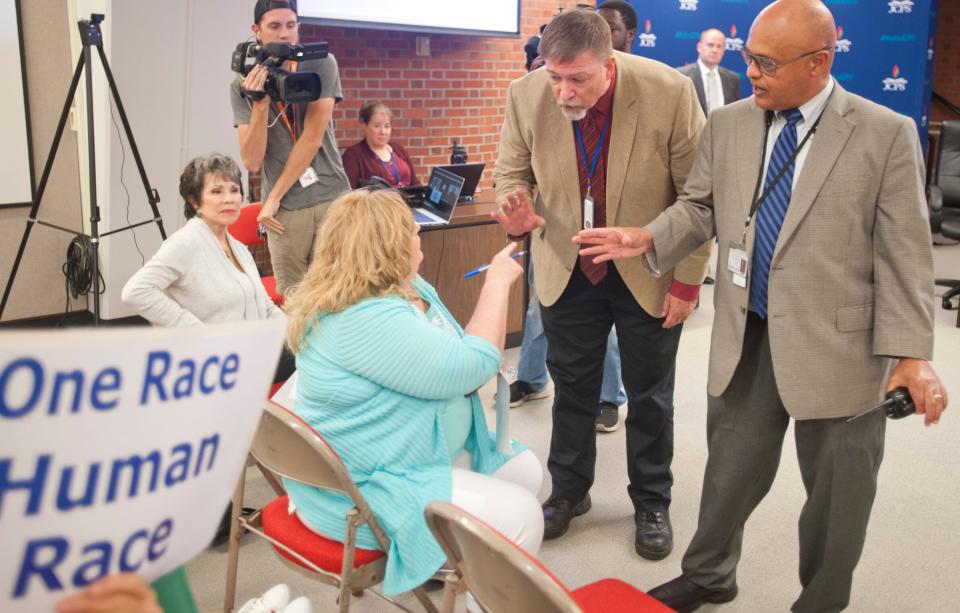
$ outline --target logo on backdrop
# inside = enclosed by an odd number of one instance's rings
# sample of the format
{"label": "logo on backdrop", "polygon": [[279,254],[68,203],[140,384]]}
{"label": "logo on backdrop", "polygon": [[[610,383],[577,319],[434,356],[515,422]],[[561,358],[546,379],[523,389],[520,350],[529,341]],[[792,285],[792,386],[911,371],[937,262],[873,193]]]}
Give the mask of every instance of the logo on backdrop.
{"label": "logo on backdrop", "polygon": [[842,27],[838,25],[836,34],[837,40],[835,51],[837,53],[846,53],[850,52],[851,48],[852,42],[848,39],[843,38],[844,31]]}
{"label": "logo on backdrop", "polygon": [[730,26],[730,35],[726,38],[725,49],[728,51],[741,51],[743,47],[744,43],[743,39],[737,37],[737,28],[735,24]]}
{"label": "logo on backdrop", "polygon": [[889,9],[888,14],[903,14],[912,13],[912,9],[914,4],[913,0],[889,0],[888,5]]}
{"label": "logo on backdrop", "polygon": [[882,34],[880,37],[880,42],[885,43],[913,43],[917,39],[913,33],[901,33],[899,34]]}
{"label": "logo on backdrop", "polygon": [[698,6],[699,0],[679,0],[679,9],[683,11],[698,11]]}
{"label": "logo on backdrop", "polygon": [[638,46],[641,47],[651,48],[656,47],[656,42],[657,38],[656,35],[651,33],[651,22],[648,18],[645,22],[644,32],[638,35]]}
{"label": "logo on backdrop", "polygon": [[906,88],[908,83],[907,79],[900,77],[900,70],[899,66],[895,64],[892,70],[892,77],[885,78],[883,81],[883,91],[900,92],[906,91]]}

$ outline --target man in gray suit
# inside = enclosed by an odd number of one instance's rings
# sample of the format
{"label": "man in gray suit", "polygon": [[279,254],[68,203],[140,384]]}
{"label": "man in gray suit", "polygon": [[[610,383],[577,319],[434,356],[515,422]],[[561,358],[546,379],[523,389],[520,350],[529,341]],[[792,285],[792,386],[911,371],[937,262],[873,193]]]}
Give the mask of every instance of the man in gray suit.
{"label": "man in gray suit", "polygon": [[725,51],[726,35],[718,29],[709,29],[702,32],[696,47],[698,54],[698,61],[676,69],[692,79],[700,104],[705,115],[709,115],[715,109],[740,99],[741,84],[739,74],[719,66]]}
{"label": "man in gray suit", "polygon": [[708,383],[708,451],[698,529],[682,561],[683,575],[649,592],[675,610],[692,611],[705,602],[728,602],[737,596],[736,574],[745,522],[775,480],[785,430],[793,417],[798,459],[807,499],[799,518],[801,593],[791,608],[795,612],[838,612],[848,605],[853,573],[862,550],[884,447],[885,416],[879,411],[849,422],[849,418],[880,402],[884,391],[905,385],[927,425],[937,423],[948,402],[946,390],[929,363],[933,349],[933,288],[931,243],[924,199],[923,162],[913,121],[844,90],[830,78],[836,29],[829,10],[817,0],[780,0],[766,7],[755,20],[744,52],[754,96],[714,111],[705,127],[693,167],[678,201],[645,227],[584,229],[574,240],[588,246],[579,252],[600,261],[641,255],[652,272],[670,270],[679,259],[716,234],[720,250]]}

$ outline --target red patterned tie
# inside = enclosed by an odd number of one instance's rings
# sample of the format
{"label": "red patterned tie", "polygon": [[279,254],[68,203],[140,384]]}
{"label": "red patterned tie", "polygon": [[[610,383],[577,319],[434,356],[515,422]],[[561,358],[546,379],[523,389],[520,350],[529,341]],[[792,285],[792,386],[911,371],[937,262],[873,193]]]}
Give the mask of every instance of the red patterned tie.
{"label": "red patterned tie", "polygon": [[[590,183],[590,192],[594,201],[594,227],[605,227],[605,194],[606,172],[604,155],[601,151],[597,158],[597,162]],[[598,113],[592,111],[580,122],[587,165],[592,162],[603,127],[604,118]],[[606,261],[598,264],[592,262],[593,256],[580,256],[579,265],[582,272],[593,285],[599,284],[606,276],[608,271]],[[584,198],[587,194],[587,188],[589,167],[583,163],[582,155],[578,147],[580,179],[581,207]],[[609,138],[609,134],[605,134],[605,140]]]}

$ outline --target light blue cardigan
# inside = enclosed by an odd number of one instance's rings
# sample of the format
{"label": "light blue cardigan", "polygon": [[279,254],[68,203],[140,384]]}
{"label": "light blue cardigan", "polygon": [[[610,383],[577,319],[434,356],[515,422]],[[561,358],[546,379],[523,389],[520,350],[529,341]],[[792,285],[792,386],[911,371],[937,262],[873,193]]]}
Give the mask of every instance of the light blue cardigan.
{"label": "light blue cardigan", "polygon": [[[426,525],[422,512],[430,501],[451,499],[451,464],[438,410],[450,398],[470,394],[472,409],[472,427],[465,446],[473,455],[473,470],[490,475],[510,458],[496,451],[495,441],[488,431],[481,403],[474,391],[488,381],[500,368],[502,356],[496,347],[480,337],[465,335],[431,286],[418,276],[413,284],[420,295],[446,317],[460,337],[456,337],[430,323],[410,303],[401,297],[369,298],[338,313],[322,315],[306,337],[306,344],[297,357],[298,381],[294,411],[319,432],[339,454],[390,540],[383,592],[391,596],[414,588],[428,579],[445,562],[445,556]],[[324,534],[345,539],[345,514],[352,505],[345,496],[287,480],[283,482],[294,505],[308,522]],[[358,546],[369,549],[380,548],[367,526],[358,532]]]}

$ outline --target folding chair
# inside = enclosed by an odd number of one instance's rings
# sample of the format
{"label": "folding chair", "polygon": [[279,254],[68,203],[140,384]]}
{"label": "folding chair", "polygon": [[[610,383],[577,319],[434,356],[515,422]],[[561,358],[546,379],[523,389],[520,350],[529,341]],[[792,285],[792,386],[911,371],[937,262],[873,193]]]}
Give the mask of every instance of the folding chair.
{"label": "folding chair", "polygon": [[[239,542],[243,532],[251,532],[269,541],[289,567],[339,588],[339,612],[348,612],[351,595],[359,595],[368,590],[399,607],[395,602],[371,587],[383,581],[389,541],[337,454],[322,437],[305,422],[291,412],[268,401],[250,452],[257,464],[271,473],[309,485],[339,492],[349,497],[355,506],[347,513],[347,535],[344,543],[323,537],[308,529],[297,516],[288,513],[288,499],[286,495],[279,496],[259,512],[247,517],[234,513],[230,539],[230,549],[224,611],[229,613],[234,606]],[[364,550],[356,547],[357,530],[365,524],[369,526],[383,550]],[[421,586],[413,591],[427,612],[438,613]],[[234,494],[234,509],[241,509],[243,505],[244,476],[242,474]],[[280,485],[274,481],[275,490]]]}
{"label": "folding chair", "polygon": [[450,503],[433,501],[425,510],[427,524],[461,578],[480,606],[489,613],[535,612],[540,613],[668,613],[673,610],[626,583],[616,579],[604,579],[570,591],[546,568],[535,559],[498,532],[474,516]]}

